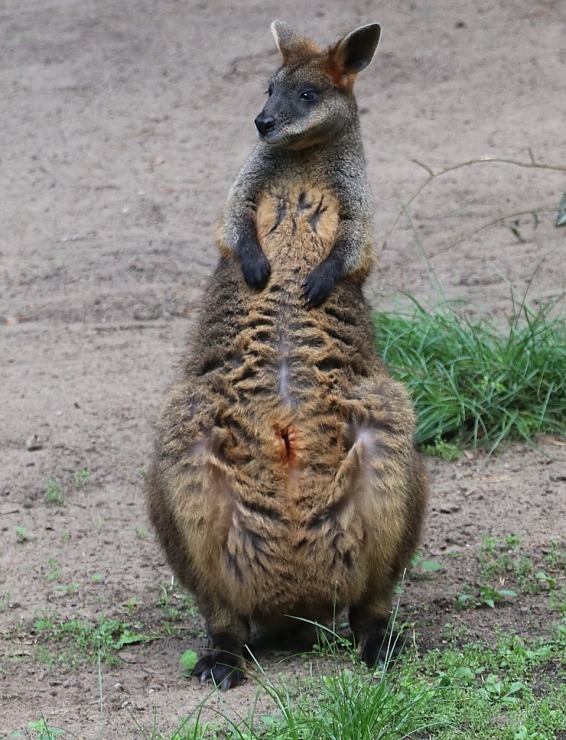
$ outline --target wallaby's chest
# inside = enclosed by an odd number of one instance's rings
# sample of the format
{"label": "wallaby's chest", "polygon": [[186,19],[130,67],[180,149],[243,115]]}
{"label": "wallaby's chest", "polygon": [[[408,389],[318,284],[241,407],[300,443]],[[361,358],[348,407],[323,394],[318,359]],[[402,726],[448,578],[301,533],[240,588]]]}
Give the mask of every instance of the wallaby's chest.
{"label": "wallaby's chest", "polygon": [[283,268],[308,269],[321,262],[330,252],[335,242],[339,219],[339,202],[330,189],[302,182],[288,184],[283,182],[265,190],[259,199],[257,209],[257,228],[258,240],[274,269]]}

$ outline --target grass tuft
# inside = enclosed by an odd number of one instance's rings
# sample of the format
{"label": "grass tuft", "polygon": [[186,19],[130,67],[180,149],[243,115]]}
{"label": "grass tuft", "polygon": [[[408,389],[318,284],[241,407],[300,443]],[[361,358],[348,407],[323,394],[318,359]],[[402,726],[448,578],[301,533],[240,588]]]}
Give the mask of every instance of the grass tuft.
{"label": "grass tuft", "polygon": [[429,311],[414,301],[414,309],[410,314],[374,313],[378,349],[393,376],[405,384],[414,399],[418,416],[416,440],[419,445],[443,446],[448,441],[462,446],[487,447],[492,451],[503,441],[517,439],[529,440],[538,434],[566,434],[566,324],[564,317],[552,317],[555,304],[549,304],[534,311],[523,303],[503,329],[486,319],[473,324],[448,305]]}
{"label": "grass tuft", "polygon": [[438,740],[461,738],[516,740],[554,740],[566,725],[566,687],[564,666],[566,657],[566,624],[560,624],[553,637],[527,640],[515,635],[501,633],[491,643],[448,644],[441,650],[434,648],[421,656],[410,650],[401,659],[370,674],[338,637],[338,650],[324,661],[312,659],[310,676],[301,678],[284,675],[269,676],[251,655],[255,670],[249,674],[258,686],[256,697],[250,700],[246,717],[231,702],[231,697],[213,689],[172,734],[159,734],[155,722],[149,737],[155,740],[203,740],[210,738],[233,740],[395,740],[402,738],[434,738]]}

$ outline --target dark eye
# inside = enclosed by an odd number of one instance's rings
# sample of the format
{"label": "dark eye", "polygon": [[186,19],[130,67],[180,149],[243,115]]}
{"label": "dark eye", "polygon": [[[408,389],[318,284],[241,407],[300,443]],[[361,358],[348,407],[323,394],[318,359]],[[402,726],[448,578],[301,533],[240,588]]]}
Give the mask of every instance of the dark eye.
{"label": "dark eye", "polygon": [[314,90],[304,90],[304,91],[300,93],[300,98],[308,102],[312,102],[317,99],[318,95],[318,92]]}
{"label": "dark eye", "polygon": [[268,90],[266,92],[267,95],[270,96],[273,94],[273,87],[271,84],[268,88]]}

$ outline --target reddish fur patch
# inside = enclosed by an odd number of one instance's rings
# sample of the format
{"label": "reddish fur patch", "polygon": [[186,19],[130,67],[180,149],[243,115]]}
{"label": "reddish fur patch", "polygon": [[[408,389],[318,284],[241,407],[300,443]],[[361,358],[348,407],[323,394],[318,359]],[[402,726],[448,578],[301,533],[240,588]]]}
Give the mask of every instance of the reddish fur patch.
{"label": "reddish fur patch", "polygon": [[325,70],[332,80],[333,84],[346,91],[352,90],[355,77],[355,75],[349,74],[345,74],[342,56],[339,49],[335,48],[330,48],[328,55],[328,60],[325,65]]}
{"label": "reddish fur patch", "polygon": [[281,50],[284,66],[291,66],[309,59],[319,54],[321,49],[315,44],[305,39],[288,49]]}
{"label": "reddish fur patch", "polygon": [[288,465],[292,465],[296,458],[297,446],[297,433],[295,427],[291,425],[285,428],[276,427],[276,432],[279,438],[282,461]]}

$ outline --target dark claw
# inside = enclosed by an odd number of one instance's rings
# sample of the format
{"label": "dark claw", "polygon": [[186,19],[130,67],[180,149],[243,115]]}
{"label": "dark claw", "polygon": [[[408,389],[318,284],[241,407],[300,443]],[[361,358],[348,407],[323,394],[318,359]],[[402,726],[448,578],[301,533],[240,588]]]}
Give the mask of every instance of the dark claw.
{"label": "dark claw", "polygon": [[201,683],[210,680],[223,691],[225,691],[240,684],[244,678],[244,674],[239,667],[240,663],[239,659],[235,655],[221,651],[215,651],[211,653],[201,656],[197,662],[192,672],[192,675],[198,677]]}
{"label": "dark claw", "polygon": [[371,670],[379,663],[385,663],[398,656],[401,651],[403,646],[402,641],[395,632],[388,630],[388,620],[384,619],[376,619],[373,624],[368,625],[367,634],[361,645],[360,657]]}
{"label": "dark claw", "polygon": [[327,300],[335,286],[336,282],[336,278],[332,266],[328,263],[323,262],[315,268],[312,271],[303,283],[304,293],[307,307],[311,308],[320,306]]}
{"label": "dark claw", "polygon": [[249,248],[241,255],[240,262],[242,271],[246,284],[254,289],[259,290],[263,289],[267,283],[271,272],[271,267],[269,261],[259,246],[257,244],[253,249]]}

